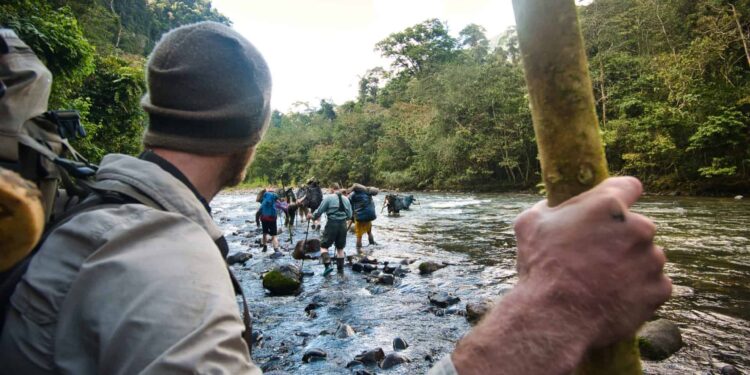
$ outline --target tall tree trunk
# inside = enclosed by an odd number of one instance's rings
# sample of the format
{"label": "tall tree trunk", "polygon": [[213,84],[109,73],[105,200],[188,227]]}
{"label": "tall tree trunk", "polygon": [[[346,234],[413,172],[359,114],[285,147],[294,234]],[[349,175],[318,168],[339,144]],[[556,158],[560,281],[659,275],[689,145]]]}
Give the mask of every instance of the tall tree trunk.
{"label": "tall tree trunk", "polygon": [[120,17],[116,11],[114,5],[114,1],[116,0],[111,0],[110,3],[110,9],[111,11],[115,16],[117,20],[118,24],[118,30],[116,40],[114,44],[115,48],[119,48],[119,44],[121,40],[122,30],[122,21]]}
{"label": "tall tree trunk", "polygon": [[732,4],[728,4],[731,8],[733,13],[733,17],[736,23],[737,29],[740,35],[741,41],[742,41],[748,64],[750,67],[750,51],[748,48],[748,43],[743,31],[741,23],[739,19],[739,15],[734,5]]}
{"label": "tall tree trunk", "polygon": [[[588,72],[588,65],[578,22],[574,0],[513,0],[514,9],[526,80],[528,86],[535,132],[538,144],[543,176],[550,206],[555,206],[572,197],[593,187],[608,176],[607,166],[600,136],[591,81]],[[642,374],[636,340],[632,337],[609,347],[590,351],[576,370],[575,374]]]}

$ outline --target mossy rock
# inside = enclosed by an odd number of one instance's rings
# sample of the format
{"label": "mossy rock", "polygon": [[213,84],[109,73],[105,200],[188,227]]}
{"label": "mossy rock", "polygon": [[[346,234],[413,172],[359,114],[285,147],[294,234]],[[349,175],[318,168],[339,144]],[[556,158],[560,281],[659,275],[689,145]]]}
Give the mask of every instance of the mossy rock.
{"label": "mossy rock", "polygon": [[421,275],[427,275],[445,267],[447,266],[445,265],[430,261],[428,261],[420,263],[418,267]]}
{"label": "mossy rock", "polygon": [[301,285],[301,274],[299,268],[293,265],[287,264],[274,268],[263,276],[263,287],[269,291],[273,295],[279,296],[295,294],[299,289]]}
{"label": "mossy rock", "polygon": [[638,333],[638,344],[642,358],[650,360],[662,360],[667,358],[679,350],[683,344],[680,331],[676,324],[671,321],[664,319],[660,319],[645,324]]}

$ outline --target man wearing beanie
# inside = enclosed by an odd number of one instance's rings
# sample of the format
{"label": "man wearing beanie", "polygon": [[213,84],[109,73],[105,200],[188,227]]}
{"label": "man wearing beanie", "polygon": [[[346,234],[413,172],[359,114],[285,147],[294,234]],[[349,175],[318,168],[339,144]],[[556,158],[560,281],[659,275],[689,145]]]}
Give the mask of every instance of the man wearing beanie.
{"label": "man wearing beanie", "polygon": [[74,215],[50,233],[13,293],[0,338],[0,374],[81,374],[192,373],[260,374],[260,370],[252,363],[230,275],[224,260],[227,249],[221,230],[213,222],[208,204],[222,188],[239,183],[269,122],[271,82],[269,69],[260,53],[246,39],[225,25],[207,22],[180,27],[164,35],[151,54],[147,66],[148,92],[141,102],[150,119],[143,141],[146,150],[139,158],[115,154],[105,156],[96,175],[95,188],[124,197],[125,204],[102,204]]}

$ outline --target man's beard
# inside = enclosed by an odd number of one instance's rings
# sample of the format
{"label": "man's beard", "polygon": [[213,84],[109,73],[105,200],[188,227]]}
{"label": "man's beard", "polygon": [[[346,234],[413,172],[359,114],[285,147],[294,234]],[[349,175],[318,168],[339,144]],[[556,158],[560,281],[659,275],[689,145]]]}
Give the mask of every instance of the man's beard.
{"label": "man's beard", "polygon": [[222,183],[222,187],[230,187],[235,186],[244,181],[247,173],[247,169],[251,162],[254,155],[254,148],[248,150],[242,151],[232,155],[220,176]]}

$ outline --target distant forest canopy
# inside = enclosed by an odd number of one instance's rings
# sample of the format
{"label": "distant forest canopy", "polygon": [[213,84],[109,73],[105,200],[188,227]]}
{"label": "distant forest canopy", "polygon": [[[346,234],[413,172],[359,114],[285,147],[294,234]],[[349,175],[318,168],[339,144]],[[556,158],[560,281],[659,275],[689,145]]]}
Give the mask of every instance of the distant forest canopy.
{"label": "distant forest canopy", "polygon": [[[469,25],[453,37],[442,20],[432,19],[394,33],[373,47],[393,64],[362,72],[357,99],[339,105],[325,101],[288,113],[273,112],[271,128],[259,148],[247,179],[253,183],[297,184],[314,175],[324,182],[360,183],[409,189],[504,190],[533,188],[540,180],[537,154],[516,36],[512,29],[490,40],[481,26]],[[641,177],[652,191],[675,191],[710,194],[748,191],[750,181],[750,0],[595,0],[580,9],[580,21],[589,56],[594,93],[611,172]],[[11,5],[0,5],[0,24],[14,28],[47,62],[56,78],[50,108],[78,108],[90,135],[77,146],[95,161],[108,152],[138,153],[146,118],[138,104],[145,88],[143,69],[145,57],[163,32],[179,25],[207,19],[230,23],[205,0],[110,0],[38,1],[20,0]]]}

